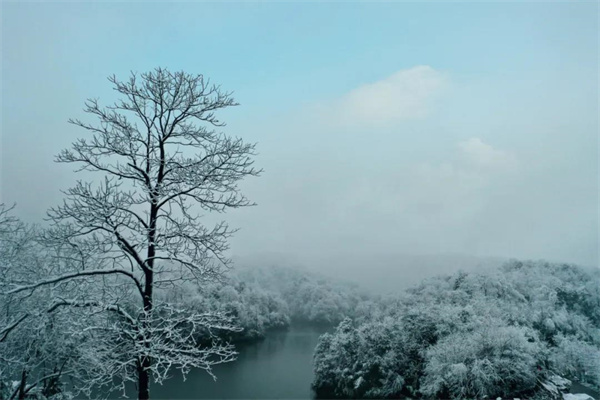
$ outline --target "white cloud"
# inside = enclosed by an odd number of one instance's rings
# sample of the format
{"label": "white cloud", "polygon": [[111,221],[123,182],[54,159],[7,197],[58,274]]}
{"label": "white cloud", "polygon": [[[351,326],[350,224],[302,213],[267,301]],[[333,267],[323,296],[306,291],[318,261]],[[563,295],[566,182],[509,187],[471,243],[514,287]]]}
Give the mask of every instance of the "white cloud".
{"label": "white cloud", "polygon": [[480,138],[471,138],[467,140],[459,143],[460,155],[463,161],[464,161],[472,167],[479,168],[500,170],[514,170],[516,167],[517,161],[514,154],[493,148],[491,145],[484,143]]}
{"label": "white cloud", "polygon": [[382,80],[361,86],[351,91],[338,99],[326,110],[329,118],[333,117],[334,122],[344,125],[390,125],[408,119],[424,118],[428,113],[432,102],[440,92],[445,85],[446,79],[445,75],[429,66],[416,66],[408,69],[401,70]]}

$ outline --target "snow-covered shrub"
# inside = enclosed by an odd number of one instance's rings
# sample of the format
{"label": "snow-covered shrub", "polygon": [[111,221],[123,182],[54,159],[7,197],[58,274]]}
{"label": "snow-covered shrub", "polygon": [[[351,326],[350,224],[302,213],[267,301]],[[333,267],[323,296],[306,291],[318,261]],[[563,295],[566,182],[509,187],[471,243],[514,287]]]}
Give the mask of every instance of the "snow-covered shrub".
{"label": "snow-covered shrub", "polygon": [[[498,270],[478,274],[461,272],[429,279],[393,299],[381,299],[378,308],[366,302],[354,326],[327,336],[315,352],[315,387],[331,389],[324,397],[394,397],[398,395],[397,387],[386,382],[400,382],[396,377],[402,377],[400,395],[414,397],[476,397],[513,394],[540,399],[547,395],[541,385],[545,378],[554,374],[567,375],[598,387],[600,380],[600,272],[566,264],[556,264],[539,261],[511,261]],[[378,374],[364,373],[373,365]],[[343,344],[353,343],[345,352]],[[387,325],[384,321],[392,319],[395,323]]]}
{"label": "snow-covered shrub", "polygon": [[[365,314],[373,303],[369,297],[359,292],[356,287],[349,284],[337,283],[312,272],[280,267],[249,267],[230,271],[224,281],[205,283],[200,289],[183,285],[156,294],[167,297],[172,301],[176,300],[185,304],[191,309],[203,312],[223,312],[233,317],[243,332],[235,333],[227,333],[227,338],[235,340],[250,340],[264,337],[268,330],[286,328],[294,321],[300,323],[334,325],[340,322],[344,317]],[[366,306],[360,307],[363,302]]]}
{"label": "snow-covered shrub", "polygon": [[554,370],[566,376],[592,385],[597,388],[600,388],[600,350],[598,347],[582,341],[575,337],[571,336],[559,336],[557,339],[557,346],[552,348],[550,358],[551,363]]}
{"label": "snow-covered shrub", "polygon": [[399,373],[404,356],[399,353],[397,327],[393,321],[388,319],[379,323],[366,324],[357,329],[353,327],[350,319],[344,319],[333,334],[326,334],[322,336],[315,351],[314,366],[315,377],[313,383],[317,396],[323,398],[337,397],[344,398],[381,398],[397,396],[403,389],[404,379]]}
{"label": "snow-covered shrub", "polygon": [[543,362],[545,346],[538,340],[535,331],[526,328],[498,326],[500,327],[484,327],[470,333],[462,333],[451,335],[441,340],[427,351],[423,380],[420,391],[427,397],[450,398],[476,398],[504,396],[533,389],[536,385],[538,376],[538,366]]}
{"label": "snow-covered shrub", "polygon": [[[183,298],[187,307],[200,312],[218,312],[225,313],[235,318],[237,326],[243,330],[239,332],[226,332],[226,339],[242,340],[262,338],[270,329],[284,328],[288,326],[290,322],[289,311],[287,305],[278,294],[264,289],[253,283],[247,283],[240,281],[234,276],[225,282],[208,284],[198,290],[188,287],[180,287],[178,295]],[[165,296],[174,296],[176,292],[170,291]]]}

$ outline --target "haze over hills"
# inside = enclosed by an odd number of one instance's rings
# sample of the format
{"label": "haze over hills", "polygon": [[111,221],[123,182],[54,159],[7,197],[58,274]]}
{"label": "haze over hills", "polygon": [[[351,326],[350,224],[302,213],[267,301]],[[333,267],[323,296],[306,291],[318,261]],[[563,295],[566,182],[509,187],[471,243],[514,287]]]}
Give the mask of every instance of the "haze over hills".
{"label": "haze over hills", "polygon": [[287,255],[275,252],[234,257],[235,268],[266,266],[278,266],[298,268],[316,272],[338,279],[344,279],[359,284],[363,288],[383,293],[398,291],[415,285],[424,279],[443,274],[450,274],[459,270],[470,271],[478,271],[498,267],[504,263],[509,258],[495,257],[484,257],[460,254],[419,254],[391,253],[374,255],[346,253],[333,253],[326,255]]}

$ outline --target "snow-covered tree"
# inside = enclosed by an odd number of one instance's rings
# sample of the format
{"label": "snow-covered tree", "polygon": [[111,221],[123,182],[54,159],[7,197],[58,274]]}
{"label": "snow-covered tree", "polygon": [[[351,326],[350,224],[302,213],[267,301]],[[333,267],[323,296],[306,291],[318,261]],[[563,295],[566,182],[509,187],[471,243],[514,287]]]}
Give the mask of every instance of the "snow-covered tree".
{"label": "snow-covered tree", "polygon": [[38,228],[23,223],[11,216],[9,208],[0,204],[0,397],[15,398],[22,399],[35,393],[48,397],[68,394],[61,382],[61,378],[68,374],[71,367],[77,358],[77,340],[66,333],[70,318],[60,310],[60,306],[50,301],[49,288],[44,288],[28,293],[9,294],[11,283],[32,280],[51,271],[53,264],[48,262],[46,249],[37,241]]}
{"label": "snow-covered tree", "polygon": [[575,337],[559,335],[556,340],[557,344],[551,351],[550,360],[555,371],[567,377],[591,384],[597,388],[600,388],[600,348]]}
{"label": "snow-covered tree", "polygon": [[541,398],[548,395],[545,382],[559,374],[595,386],[600,386],[600,328],[596,306],[599,302],[600,272],[566,264],[557,264],[540,261],[510,261],[500,269],[483,273],[459,273],[431,278],[393,299],[381,300],[378,311],[371,310],[353,323],[346,321],[333,333],[323,336],[315,352],[315,371],[314,386],[318,396],[331,397],[407,397],[477,398],[512,395],[522,398]]}
{"label": "snow-covered tree", "polygon": [[542,364],[545,354],[545,347],[539,340],[534,330],[519,327],[487,326],[466,334],[462,333],[451,335],[441,340],[427,351],[423,380],[420,391],[427,397],[462,399],[467,398],[495,398],[534,389],[537,385],[540,372],[537,367]]}
{"label": "snow-covered tree", "polygon": [[[79,387],[108,386],[127,381],[137,382],[139,399],[148,399],[150,378],[161,383],[172,368],[179,368],[185,373],[192,367],[203,368],[210,372],[211,365],[232,360],[236,356],[232,346],[218,341],[213,329],[234,329],[233,320],[225,314],[192,312],[155,295],[157,290],[184,282],[193,282],[198,285],[218,279],[231,262],[225,256],[227,240],[233,232],[223,221],[210,228],[203,224],[199,212],[219,212],[252,204],[239,192],[238,182],[245,177],[260,174],[253,166],[254,146],[214,130],[224,125],[216,116],[216,111],[237,105],[230,95],[201,76],[159,68],[140,75],[133,73],[126,82],[113,77],[108,78],[121,99],[108,107],[101,107],[96,99],[87,100],[85,111],[98,119],[96,124],[77,119],[69,121],[90,133],[59,154],[57,162],[77,164],[81,170],[97,173],[101,178],[98,183],[80,181],[65,192],[66,198],[63,204],[50,210],[48,215],[54,225],[45,235],[46,243],[54,247],[56,267],[51,275],[13,282],[8,290],[9,294],[30,294],[43,287],[57,288],[68,296],[53,300],[62,306],[81,310],[79,338],[87,344],[81,359],[87,373],[77,375]],[[212,335],[212,341],[202,347],[197,339],[199,333]]]}

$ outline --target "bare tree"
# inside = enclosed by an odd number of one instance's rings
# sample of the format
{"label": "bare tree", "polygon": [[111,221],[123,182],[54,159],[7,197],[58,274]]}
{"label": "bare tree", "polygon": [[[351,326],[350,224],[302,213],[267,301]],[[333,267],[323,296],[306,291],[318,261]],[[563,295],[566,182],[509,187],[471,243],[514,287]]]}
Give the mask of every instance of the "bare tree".
{"label": "bare tree", "polygon": [[225,125],[215,116],[218,110],[237,105],[230,94],[201,76],[159,69],[139,75],[133,72],[127,81],[108,78],[122,98],[111,106],[101,107],[96,99],[87,100],[85,111],[98,119],[98,123],[92,124],[76,119],[69,122],[85,129],[92,136],[78,141],[57,156],[57,162],[79,164],[79,170],[99,172],[102,178],[97,185],[80,181],[65,192],[66,198],[62,205],[50,210],[48,215],[53,224],[45,237],[47,243],[54,245],[59,262],[54,274],[39,280],[11,285],[10,293],[30,293],[42,287],[51,286],[71,295],[53,300],[53,306],[83,309],[88,318],[79,321],[72,334],[87,336],[81,340],[91,345],[81,358],[87,363],[90,374],[77,376],[88,389],[93,385],[108,385],[129,380],[137,381],[139,399],[148,399],[150,378],[162,383],[173,366],[185,373],[192,367],[204,368],[211,374],[211,365],[232,360],[236,356],[232,346],[219,342],[215,330],[236,330],[230,317],[219,314],[196,314],[164,301],[155,293],[183,282],[193,281],[197,283],[218,279],[231,262],[225,255],[228,248],[227,240],[233,232],[224,221],[208,228],[202,224],[200,212],[219,212],[252,204],[239,191],[238,182],[245,177],[259,175],[260,171],[253,167],[254,146],[214,130]]}

